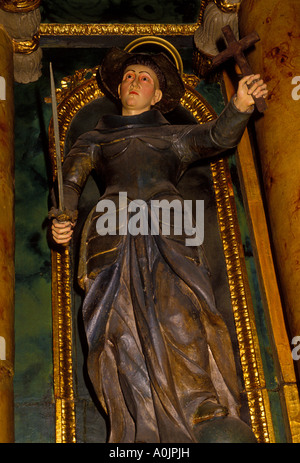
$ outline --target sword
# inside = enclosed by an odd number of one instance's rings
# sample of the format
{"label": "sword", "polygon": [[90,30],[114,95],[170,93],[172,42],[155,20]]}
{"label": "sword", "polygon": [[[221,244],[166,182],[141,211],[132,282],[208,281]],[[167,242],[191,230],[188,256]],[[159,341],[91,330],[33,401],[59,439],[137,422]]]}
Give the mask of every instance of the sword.
{"label": "sword", "polygon": [[78,215],[78,211],[70,211],[65,208],[63,185],[62,164],[60,144],[59,127],[58,121],[57,104],[56,96],[55,85],[52,67],[52,63],[50,61],[50,71],[51,93],[52,112],[55,144],[56,156],[57,177],[58,189],[58,202],[59,204],[58,209],[52,207],[48,215],[49,218],[56,218],[60,222],[70,221],[76,223]]}
{"label": "sword", "polygon": [[56,96],[55,85],[52,67],[52,63],[50,61],[50,72],[51,92],[52,114],[53,119],[54,137],[55,141],[56,157],[57,176],[58,188],[58,196],[59,210],[62,214],[64,211],[64,200],[63,185],[62,166],[60,145],[59,126],[58,122],[57,103]]}

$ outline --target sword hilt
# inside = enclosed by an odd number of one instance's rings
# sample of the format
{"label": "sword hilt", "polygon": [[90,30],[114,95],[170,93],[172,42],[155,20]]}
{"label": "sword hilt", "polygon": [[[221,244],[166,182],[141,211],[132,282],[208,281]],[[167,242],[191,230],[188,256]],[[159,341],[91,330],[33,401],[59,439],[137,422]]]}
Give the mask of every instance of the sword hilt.
{"label": "sword hilt", "polygon": [[53,219],[54,218],[60,222],[65,222],[69,221],[73,223],[77,222],[78,215],[78,211],[62,210],[52,207],[48,214],[49,219]]}

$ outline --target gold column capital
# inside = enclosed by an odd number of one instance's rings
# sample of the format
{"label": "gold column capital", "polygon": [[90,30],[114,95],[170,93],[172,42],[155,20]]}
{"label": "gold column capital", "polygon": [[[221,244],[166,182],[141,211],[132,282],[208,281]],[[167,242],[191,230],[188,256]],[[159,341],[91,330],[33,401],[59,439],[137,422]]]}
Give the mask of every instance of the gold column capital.
{"label": "gold column capital", "polygon": [[39,42],[40,36],[39,34],[35,34],[32,38],[31,40],[20,41],[18,40],[12,39],[14,53],[17,53],[30,54],[37,50],[39,47]]}
{"label": "gold column capital", "polygon": [[5,29],[11,38],[13,47],[14,57],[14,77],[16,82],[23,83],[35,82],[41,75],[41,63],[42,51],[39,45],[40,37],[40,26],[41,16],[39,8],[40,0],[0,0],[0,23],[4,25]]}
{"label": "gold column capital", "polygon": [[242,0],[232,1],[234,0],[214,0],[214,2],[222,12],[227,13],[234,13],[238,12],[242,2]]}
{"label": "gold column capital", "polygon": [[0,0],[0,8],[5,11],[7,12],[16,13],[25,13],[33,10],[39,7],[42,0]]}

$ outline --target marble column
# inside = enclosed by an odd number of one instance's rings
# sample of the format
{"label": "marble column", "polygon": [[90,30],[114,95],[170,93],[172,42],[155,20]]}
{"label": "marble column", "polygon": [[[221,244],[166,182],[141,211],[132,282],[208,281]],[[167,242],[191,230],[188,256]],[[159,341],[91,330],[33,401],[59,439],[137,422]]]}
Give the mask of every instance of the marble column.
{"label": "marble column", "polygon": [[[256,134],[269,222],[284,310],[288,321],[291,348],[300,335],[300,140],[299,136],[300,102],[300,0],[263,0],[243,0],[239,13],[240,36],[242,37],[256,30],[261,39],[248,55],[249,62],[255,72],[259,72],[268,83],[269,95],[267,102],[268,110],[255,122]],[[300,372],[300,359],[295,358],[298,371]]]}
{"label": "marble column", "polygon": [[13,371],[14,357],[14,141],[14,135],[13,120],[14,116],[13,91],[13,50],[11,40],[5,30],[0,25],[0,154],[0,256],[0,375],[0,443],[10,443],[14,441]]}

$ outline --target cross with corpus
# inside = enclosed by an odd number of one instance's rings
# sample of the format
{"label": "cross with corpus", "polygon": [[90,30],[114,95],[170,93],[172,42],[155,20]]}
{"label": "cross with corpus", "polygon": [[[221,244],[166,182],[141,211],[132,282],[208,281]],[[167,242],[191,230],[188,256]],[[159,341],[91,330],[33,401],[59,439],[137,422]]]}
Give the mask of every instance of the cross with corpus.
{"label": "cross with corpus", "polygon": [[[233,57],[238,65],[243,75],[244,76],[253,74],[252,70],[244,55],[243,51],[251,46],[255,43],[260,40],[258,33],[254,32],[241,39],[240,41],[237,41],[230,26],[226,25],[228,26],[223,27],[222,31],[225,37],[228,47],[228,48],[212,59],[212,66],[215,67],[226,61],[230,58]],[[259,112],[264,112],[267,107],[266,103],[263,97],[256,98],[252,95],[256,106]]]}

